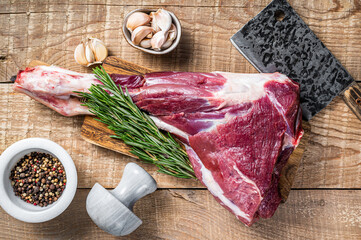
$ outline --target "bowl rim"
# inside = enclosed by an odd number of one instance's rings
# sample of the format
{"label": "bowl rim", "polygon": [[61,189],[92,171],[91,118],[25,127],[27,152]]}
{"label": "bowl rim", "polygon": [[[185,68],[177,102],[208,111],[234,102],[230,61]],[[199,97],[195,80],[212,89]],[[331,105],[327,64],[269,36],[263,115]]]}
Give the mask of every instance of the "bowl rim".
{"label": "bowl rim", "polygon": [[[71,203],[75,195],[77,188],[77,174],[75,165],[72,159],[65,149],[58,144],[50,140],[43,138],[27,138],[14,143],[3,152],[0,157],[0,205],[8,214],[17,219],[25,222],[36,223],[48,221],[60,215]],[[12,185],[6,186],[4,180],[6,172],[10,172],[12,167],[8,164],[20,153],[32,149],[41,149],[48,152],[57,157],[64,167],[67,181],[66,186],[61,196],[57,201],[40,211],[33,211],[20,207],[10,199],[7,189],[10,188],[13,193]]]}
{"label": "bowl rim", "polygon": [[124,37],[129,45],[135,48],[144,52],[156,55],[161,55],[166,54],[174,50],[178,45],[180,41],[181,37],[182,29],[181,24],[179,20],[174,13],[164,9],[166,11],[171,15],[172,19],[172,21],[175,25],[177,29],[177,36],[176,38],[170,47],[161,51],[157,51],[149,49],[143,48],[132,43],[131,39],[129,37],[126,33],[126,32],[130,35],[129,31],[126,27],[126,23],[130,15],[134,13],[135,12],[144,12],[146,13],[151,12],[155,12],[159,9],[150,9],[146,8],[148,9],[137,9],[133,10],[127,14],[126,15],[123,20],[122,31]]}

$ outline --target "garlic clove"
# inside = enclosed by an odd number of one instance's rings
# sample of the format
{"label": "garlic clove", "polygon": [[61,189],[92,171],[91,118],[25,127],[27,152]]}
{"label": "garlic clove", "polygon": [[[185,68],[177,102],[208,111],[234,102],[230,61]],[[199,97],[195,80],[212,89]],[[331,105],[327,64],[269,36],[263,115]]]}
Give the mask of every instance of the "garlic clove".
{"label": "garlic clove", "polygon": [[151,42],[152,48],[156,51],[160,51],[162,46],[166,41],[167,40],[168,32],[160,31],[159,31],[152,37]]}
{"label": "garlic clove", "polygon": [[150,15],[151,19],[152,19],[151,23],[151,27],[153,28],[155,32],[159,32],[160,30],[159,26],[157,24],[157,20],[154,15],[155,15],[155,12],[151,12]]}
{"label": "garlic clove", "polygon": [[104,43],[100,40],[95,38],[90,38],[90,42],[91,50],[93,51],[95,59],[97,62],[101,62],[108,56],[108,52],[107,48],[106,48]]}
{"label": "garlic clove", "polygon": [[74,52],[74,58],[78,64],[85,66],[89,65],[88,64],[88,62],[85,55],[85,47],[83,43],[82,43],[80,44],[76,47],[76,48]]}
{"label": "garlic clove", "polygon": [[153,28],[152,27],[144,26],[140,26],[133,30],[131,37],[131,41],[136,45],[140,45],[139,44],[146,36],[152,32],[153,32]]}
{"label": "garlic clove", "polygon": [[167,31],[170,29],[172,23],[172,19],[170,14],[166,10],[162,9],[159,9],[156,13],[152,12],[150,15],[152,19],[152,23],[151,24],[155,32],[162,31],[166,32]]}
{"label": "garlic clove", "polygon": [[151,19],[149,15],[145,13],[141,12],[135,12],[129,16],[127,22],[126,26],[128,30],[132,32],[135,29],[140,26],[146,25],[146,24],[150,23]]}
{"label": "garlic clove", "polygon": [[168,36],[168,40],[161,46],[161,49],[166,49],[170,47],[172,45],[173,41],[174,40],[170,40]]}
{"label": "garlic clove", "polygon": [[92,63],[95,62],[95,58],[94,54],[89,45],[89,43],[87,43],[85,47],[85,53],[86,61],[87,59],[88,63]]}
{"label": "garlic clove", "polygon": [[149,33],[146,37],[146,38],[150,38],[149,39],[153,37],[153,32]]}
{"label": "garlic clove", "polygon": [[139,46],[145,48],[151,48],[152,44],[151,46],[151,39],[147,38],[143,39],[140,43]]}
{"label": "garlic clove", "polygon": [[169,48],[172,44],[177,35],[177,30],[174,24],[172,24],[170,30],[169,29],[167,38],[166,42],[161,46],[161,49],[165,49]]}
{"label": "garlic clove", "polygon": [[174,24],[171,24],[171,29],[170,27],[169,32],[168,39],[172,41],[177,37],[177,29]]}

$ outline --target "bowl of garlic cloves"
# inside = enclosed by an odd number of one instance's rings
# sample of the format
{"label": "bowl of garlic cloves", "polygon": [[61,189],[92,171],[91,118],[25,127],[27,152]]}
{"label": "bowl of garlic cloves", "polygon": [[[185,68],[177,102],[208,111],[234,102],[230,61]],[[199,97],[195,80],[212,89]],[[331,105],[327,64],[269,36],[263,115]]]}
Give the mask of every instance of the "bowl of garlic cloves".
{"label": "bowl of garlic cloves", "polygon": [[154,10],[148,9],[138,9],[133,11],[132,11],[125,16],[123,26],[123,33],[127,42],[133,47],[147,53],[158,55],[168,53],[175,49],[179,42],[181,37],[181,23],[173,13],[163,9]]}

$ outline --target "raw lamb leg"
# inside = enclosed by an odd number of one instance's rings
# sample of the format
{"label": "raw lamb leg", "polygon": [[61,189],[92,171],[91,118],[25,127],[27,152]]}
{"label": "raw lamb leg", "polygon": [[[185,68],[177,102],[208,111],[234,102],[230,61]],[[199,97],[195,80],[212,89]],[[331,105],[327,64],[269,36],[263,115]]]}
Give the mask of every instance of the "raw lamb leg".
{"label": "raw lamb leg", "polygon": [[[299,104],[299,85],[280,73],[268,74],[242,74],[218,72],[204,73],[162,72],[147,74],[143,76],[110,75],[119,86],[127,86],[133,100],[137,106],[150,114],[158,127],[176,135],[184,144],[197,177],[208,189],[219,203],[234,214],[244,223],[249,226],[259,218],[268,218],[273,215],[281,201],[278,185],[280,174],[290,155],[298,144],[303,133],[301,126],[301,110]],[[36,70],[29,69],[19,73],[14,89],[25,93],[44,103],[64,115],[88,114],[87,109],[79,109],[80,102],[74,102],[72,91],[87,91],[90,85],[100,83],[92,74],[75,74],[43,66],[35,76]],[[50,100],[41,100],[43,95],[65,100],[60,104],[67,107],[65,112]],[[41,73],[55,71],[54,75]]]}

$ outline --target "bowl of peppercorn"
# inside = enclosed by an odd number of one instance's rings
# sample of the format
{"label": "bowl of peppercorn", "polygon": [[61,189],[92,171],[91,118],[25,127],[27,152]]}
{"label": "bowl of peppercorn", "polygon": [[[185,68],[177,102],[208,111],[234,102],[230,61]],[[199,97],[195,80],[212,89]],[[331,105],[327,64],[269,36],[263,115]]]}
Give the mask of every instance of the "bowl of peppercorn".
{"label": "bowl of peppercorn", "polygon": [[77,174],[75,166],[69,154],[61,146],[54,142],[43,138],[28,138],[15,143],[5,150],[0,157],[0,205],[8,214],[21,221],[33,223],[45,222],[54,218],[61,214],[70,204],[74,197],[77,187]]}

